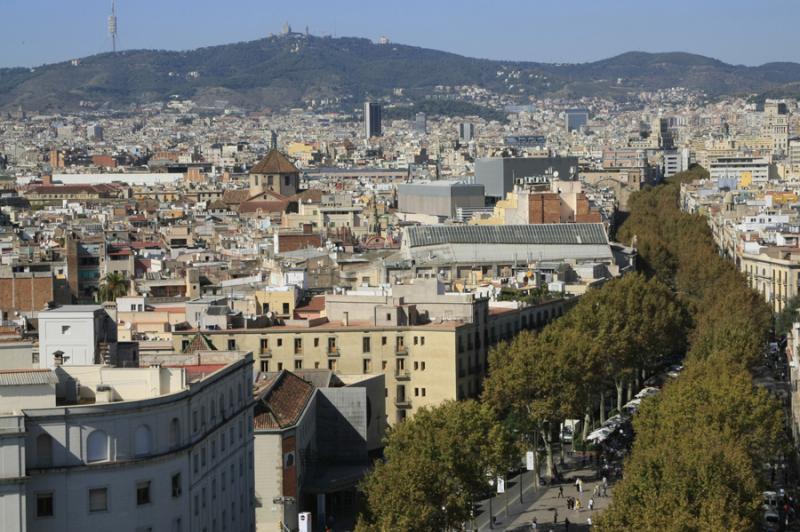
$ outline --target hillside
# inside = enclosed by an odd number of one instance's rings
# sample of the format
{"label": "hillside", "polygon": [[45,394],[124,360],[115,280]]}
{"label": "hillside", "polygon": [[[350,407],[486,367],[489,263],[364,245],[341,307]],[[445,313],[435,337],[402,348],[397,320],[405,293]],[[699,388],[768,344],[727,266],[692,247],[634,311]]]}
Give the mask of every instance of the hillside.
{"label": "hillside", "polygon": [[395,88],[404,88],[412,98],[429,92],[434,86],[474,84],[503,93],[525,96],[621,96],[635,92],[681,86],[715,95],[779,92],[784,84],[794,89],[800,80],[800,65],[795,63],[771,63],[756,67],[735,66],[694,54],[632,52],[596,62],[577,64],[554,64],[498,61],[470,58],[450,53],[399,44],[375,44],[365,39],[291,35],[183,51],[137,50],[101,54],[81,59],[76,65],[69,61],[34,68],[0,68],[0,109],[21,107],[39,111],[75,109],[82,101],[117,108],[131,104],[165,100],[173,95],[207,104],[219,100],[254,109],[295,105],[308,98],[350,96],[355,103],[367,96],[383,96]]}

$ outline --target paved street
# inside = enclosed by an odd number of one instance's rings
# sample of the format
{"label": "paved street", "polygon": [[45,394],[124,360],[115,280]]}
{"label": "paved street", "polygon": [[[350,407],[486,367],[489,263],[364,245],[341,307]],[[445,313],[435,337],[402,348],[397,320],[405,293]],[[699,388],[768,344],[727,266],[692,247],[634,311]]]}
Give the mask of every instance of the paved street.
{"label": "paved street", "polygon": [[[569,530],[588,530],[587,518],[596,516],[610,503],[613,484],[610,479],[607,497],[594,497],[594,510],[590,512],[587,508],[594,486],[600,482],[594,469],[580,466],[580,458],[574,461],[568,458],[564,470],[564,483],[534,489],[532,483],[533,477],[532,472],[525,472],[522,476],[522,503],[520,503],[520,478],[516,477],[506,482],[506,492],[493,498],[491,505],[492,514],[496,517],[493,530],[528,530],[533,519],[537,520],[539,530],[550,531],[562,531],[566,529],[565,518],[570,522]],[[492,530],[489,524],[489,500],[480,504],[481,513],[474,521],[475,530],[484,531]],[[582,510],[568,510],[566,501],[569,496],[575,497],[581,501]],[[578,494],[574,482],[578,476],[584,481],[582,494]],[[558,498],[559,486],[563,487],[564,498]],[[557,510],[557,523],[553,522]]]}

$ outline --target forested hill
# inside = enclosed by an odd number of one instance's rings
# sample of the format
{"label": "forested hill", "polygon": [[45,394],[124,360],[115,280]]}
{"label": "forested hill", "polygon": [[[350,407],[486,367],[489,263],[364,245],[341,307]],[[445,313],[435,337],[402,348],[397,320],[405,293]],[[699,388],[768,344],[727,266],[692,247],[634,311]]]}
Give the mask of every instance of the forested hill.
{"label": "forested hill", "polygon": [[578,64],[554,64],[476,59],[440,51],[397,44],[376,44],[362,38],[332,38],[291,34],[252,41],[201,48],[189,51],[135,50],[100,54],[76,60],[30,68],[0,68],[0,108],[18,108],[41,111],[77,108],[81,102],[118,108],[129,104],[163,101],[170,97],[191,98],[207,105],[219,100],[249,108],[294,106],[309,98],[350,96],[356,103],[366,96],[380,97],[402,87],[412,98],[429,94],[436,85],[474,85],[520,97],[523,102],[529,95],[574,97],[583,95],[624,96],[642,91],[680,86],[704,91],[711,95],[769,93],[775,95],[795,90],[800,82],[800,63],[771,63],[756,67],[735,66],[702,56],[683,53],[656,53],[631,52],[600,61]]}

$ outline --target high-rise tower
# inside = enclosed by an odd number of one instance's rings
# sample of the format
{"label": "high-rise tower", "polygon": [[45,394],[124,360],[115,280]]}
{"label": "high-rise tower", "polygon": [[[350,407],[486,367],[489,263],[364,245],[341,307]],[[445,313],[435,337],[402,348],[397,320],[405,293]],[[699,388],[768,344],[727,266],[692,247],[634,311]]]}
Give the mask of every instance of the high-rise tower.
{"label": "high-rise tower", "polygon": [[116,52],[117,25],[117,19],[115,11],[115,0],[112,0],[112,9],[111,14],[108,18],[108,32],[112,39],[112,51]]}
{"label": "high-rise tower", "polygon": [[364,107],[364,121],[365,137],[368,139],[374,137],[380,137],[382,134],[382,129],[381,125],[382,119],[382,109],[380,103],[369,102],[365,102]]}

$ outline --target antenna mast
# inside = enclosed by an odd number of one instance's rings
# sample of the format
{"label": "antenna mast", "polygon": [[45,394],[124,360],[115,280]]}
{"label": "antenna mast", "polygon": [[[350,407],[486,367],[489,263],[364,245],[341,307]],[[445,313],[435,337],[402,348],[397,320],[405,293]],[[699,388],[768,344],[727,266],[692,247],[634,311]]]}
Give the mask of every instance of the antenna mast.
{"label": "antenna mast", "polygon": [[117,25],[117,19],[115,11],[115,0],[112,0],[112,9],[111,14],[108,18],[108,32],[112,39],[112,51],[116,52]]}

